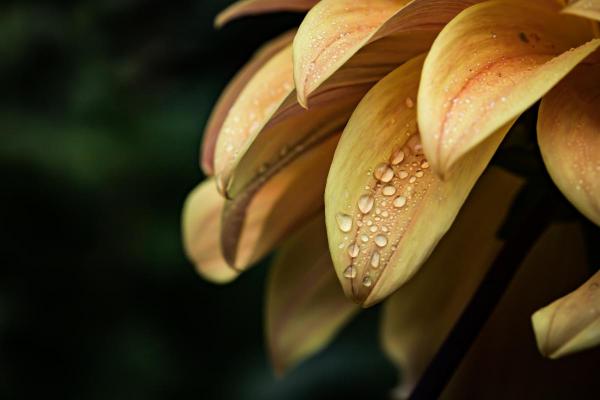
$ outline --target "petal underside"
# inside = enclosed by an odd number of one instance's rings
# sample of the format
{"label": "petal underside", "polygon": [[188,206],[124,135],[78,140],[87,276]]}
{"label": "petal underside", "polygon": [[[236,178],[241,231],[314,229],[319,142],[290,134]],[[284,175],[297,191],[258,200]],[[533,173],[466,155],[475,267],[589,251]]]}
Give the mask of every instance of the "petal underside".
{"label": "petal underside", "polygon": [[219,28],[236,19],[247,16],[286,11],[297,12],[302,12],[307,11],[320,0],[241,0],[229,6],[218,15],[215,20],[215,26]]}

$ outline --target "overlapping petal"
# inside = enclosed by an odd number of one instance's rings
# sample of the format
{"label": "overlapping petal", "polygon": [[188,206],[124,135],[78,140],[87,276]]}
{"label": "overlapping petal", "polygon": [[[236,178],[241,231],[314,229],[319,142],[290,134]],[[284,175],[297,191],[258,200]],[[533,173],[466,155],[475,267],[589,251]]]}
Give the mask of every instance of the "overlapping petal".
{"label": "overlapping petal", "polygon": [[436,39],[425,62],[419,93],[419,103],[418,118],[425,152],[439,175],[446,175],[456,161],[538,100],[579,63],[600,46],[600,39],[594,39],[590,26],[582,22],[580,18],[558,13],[556,8],[545,2],[518,2],[511,0],[491,0],[471,7],[462,12],[447,25]]}
{"label": "overlapping petal", "polygon": [[212,111],[204,131],[201,158],[201,165],[203,170],[206,175],[212,175],[214,172],[214,154],[218,136],[229,111],[247,84],[262,67],[277,53],[289,45],[290,45],[295,34],[295,30],[285,33],[269,42],[259,49],[252,58],[235,76],[223,91]]}
{"label": "overlapping petal", "polygon": [[442,27],[460,11],[481,0],[369,0],[365,1],[343,0],[321,0],[307,15],[302,23],[294,40],[294,72],[299,102],[306,107],[310,96],[327,81],[330,86],[348,85],[349,82],[374,82],[384,76],[403,61],[426,50]]}
{"label": "overlapping petal", "polygon": [[336,271],[346,295],[365,306],[370,306],[389,295],[413,275],[427,258],[453,221],[474,184],[485,168],[508,127],[503,128],[482,146],[482,150],[464,159],[446,181],[440,180],[431,170],[422,152],[416,121],[415,100],[424,56],[420,56],[406,63],[387,76],[369,91],[354,112],[340,140],[328,177],[325,198],[326,218],[330,250]]}
{"label": "overlapping petal", "polygon": [[576,0],[563,9],[563,12],[566,13],[600,21],[600,1],[596,0]]}
{"label": "overlapping petal", "polygon": [[358,307],[347,299],[341,290],[333,268],[328,250],[324,218],[322,214],[315,218],[284,244],[270,269],[268,283],[266,301],[266,334],[272,362],[276,370],[280,374],[293,367],[307,357],[317,352],[329,343],[340,329],[359,311]]}
{"label": "overlapping petal", "polygon": [[400,370],[401,384],[397,394],[403,398],[407,398],[465,308],[501,248],[502,242],[496,235],[522,183],[517,177],[498,169],[490,169],[481,178],[448,233],[441,241],[420,272],[409,282],[393,294],[385,303],[380,333],[384,350]]}
{"label": "overlapping petal", "polygon": [[235,19],[246,16],[267,13],[285,11],[295,11],[300,12],[309,10],[314,4],[318,3],[319,0],[240,0],[230,6],[224,10],[216,17],[215,24],[216,27],[220,27]]}
{"label": "overlapping petal", "polygon": [[562,192],[582,213],[596,224],[600,226],[600,65],[581,65],[577,69],[545,96],[541,103],[538,118],[538,140],[544,161],[553,180]]}

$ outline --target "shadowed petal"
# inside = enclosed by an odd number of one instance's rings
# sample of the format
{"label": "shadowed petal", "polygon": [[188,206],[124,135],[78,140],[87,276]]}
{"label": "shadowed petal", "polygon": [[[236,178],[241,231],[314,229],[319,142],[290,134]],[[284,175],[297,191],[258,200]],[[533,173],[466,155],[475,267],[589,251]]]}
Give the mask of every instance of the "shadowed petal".
{"label": "shadowed petal", "polygon": [[600,21],[600,0],[577,0],[563,9],[562,12],[583,17]]}
{"label": "shadowed petal", "polygon": [[544,161],[551,176],[564,195],[588,218],[600,226],[600,65],[581,65],[542,99],[538,116],[538,140]]}
{"label": "shadowed petal", "polygon": [[[420,56],[406,63],[387,76],[371,89],[358,106],[345,129],[335,154],[327,182],[325,198],[326,218],[330,250],[336,271],[347,296],[366,307],[379,302],[412,277],[449,228],[474,184],[485,168],[505,131],[500,132],[484,145],[485,149],[464,159],[445,182],[440,180],[431,170],[422,152],[416,121],[415,100],[424,56]],[[358,246],[360,251],[353,257],[347,251],[348,246]]]}
{"label": "shadowed petal", "polygon": [[381,341],[387,354],[400,370],[401,384],[397,391],[400,398],[407,398],[465,308],[499,251],[502,243],[496,236],[522,181],[513,175],[498,169],[490,169],[481,178],[447,234],[441,241],[420,272],[410,281],[393,294],[384,304],[381,329]]}
{"label": "shadowed petal", "polygon": [[462,12],[445,27],[435,41],[425,61],[419,94],[418,118],[425,152],[437,173],[444,177],[456,161],[538,100],[580,62],[600,46],[600,39],[590,40],[593,36],[590,27],[579,18],[558,13],[553,6],[507,0],[492,0],[471,7]]}
{"label": "shadowed petal", "polygon": [[266,301],[266,334],[272,362],[275,369],[280,374],[293,367],[304,359],[319,351],[329,343],[340,329],[360,310],[343,295],[333,268],[327,245],[326,232],[324,218],[322,213],[284,244],[270,269],[268,283]]}
{"label": "shadowed petal", "polygon": [[308,10],[320,0],[241,0],[233,4],[220,13],[215,20],[215,26],[219,28],[233,20],[245,16],[284,11],[292,11],[303,12]]}

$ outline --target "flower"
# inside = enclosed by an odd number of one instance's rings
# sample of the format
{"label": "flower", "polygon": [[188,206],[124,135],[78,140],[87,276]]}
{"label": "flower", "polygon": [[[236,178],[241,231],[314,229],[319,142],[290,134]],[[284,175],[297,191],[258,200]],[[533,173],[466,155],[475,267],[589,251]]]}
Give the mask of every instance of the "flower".
{"label": "flower", "polygon": [[[498,169],[484,172],[496,149],[520,113],[544,96],[539,113],[538,136],[544,160],[555,183],[581,212],[600,225],[600,141],[598,137],[599,66],[593,62],[599,46],[596,2],[578,1],[562,9],[556,0],[539,0],[526,4],[511,0],[321,0],[246,0],[235,4],[216,18],[219,26],[235,18],[266,11],[309,11],[299,28],[267,43],[228,85],[214,109],[205,131],[201,165],[208,178],[189,195],[182,217],[185,251],[203,277],[220,284],[231,280],[278,246],[282,250],[271,269],[267,299],[267,334],[275,367],[282,371],[323,347],[359,309],[340,293],[366,308],[388,298],[382,332],[387,351],[405,372],[405,393],[409,393],[477,288],[499,250],[496,233],[522,181]],[[466,259],[452,262],[456,249],[466,249]],[[533,323],[538,337],[549,324]],[[600,329],[585,331],[600,338]],[[398,332],[397,326],[411,326]]]}

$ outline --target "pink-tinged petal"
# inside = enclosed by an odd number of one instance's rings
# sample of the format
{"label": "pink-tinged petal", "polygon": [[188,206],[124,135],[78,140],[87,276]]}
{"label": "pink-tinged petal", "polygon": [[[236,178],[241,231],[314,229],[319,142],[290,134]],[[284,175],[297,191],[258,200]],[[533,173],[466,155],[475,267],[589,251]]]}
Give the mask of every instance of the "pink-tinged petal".
{"label": "pink-tinged petal", "polygon": [[600,39],[594,39],[590,26],[582,22],[580,18],[558,13],[555,7],[547,5],[543,2],[535,3],[518,2],[511,0],[493,0],[472,6],[461,13],[447,25],[436,39],[425,61],[419,94],[418,120],[425,152],[437,173],[442,176],[446,175],[456,161],[480,144],[499,128],[518,116],[546,93],[578,64],[600,46]]}
{"label": "pink-tinged petal", "polygon": [[233,4],[220,13],[216,18],[215,22],[215,26],[219,28],[233,20],[246,16],[285,11],[298,12],[303,12],[307,11],[316,4],[320,0],[241,0]]}
{"label": "pink-tinged petal", "polygon": [[544,161],[553,180],[565,196],[588,218],[596,224],[600,226],[600,65],[581,65],[544,97],[541,103],[538,118],[538,140]]}

